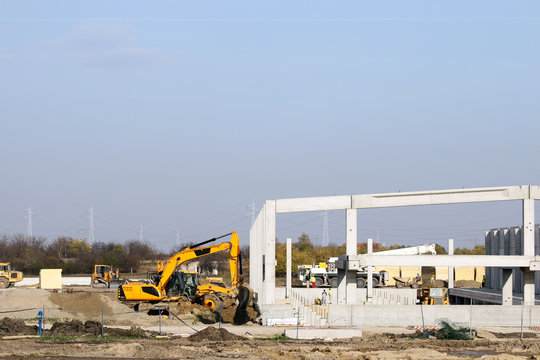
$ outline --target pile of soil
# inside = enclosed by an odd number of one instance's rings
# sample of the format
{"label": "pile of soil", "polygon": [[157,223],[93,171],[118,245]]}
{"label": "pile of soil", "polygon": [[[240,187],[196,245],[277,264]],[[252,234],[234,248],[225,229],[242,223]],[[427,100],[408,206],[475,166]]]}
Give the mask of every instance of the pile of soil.
{"label": "pile of soil", "polygon": [[[230,306],[223,309],[221,314],[221,318],[222,322],[227,323],[238,325],[243,325],[249,322],[256,323],[257,319],[259,315],[253,305],[249,305],[243,309],[235,306]],[[217,314],[218,319],[219,321],[219,314]]]}
{"label": "pile of soil", "polygon": [[[89,320],[84,323],[78,320],[73,320],[65,322],[55,322],[50,330],[46,331],[47,335],[62,336],[82,336],[86,335],[101,336],[101,323],[96,321]],[[111,328],[107,327],[104,328],[104,335],[111,336],[119,336],[143,338],[147,338],[157,334],[157,333],[149,331],[145,331],[139,327],[132,325],[130,329]]]}
{"label": "pile of soil", "polygon": [[2,318],[0,321],[0,335],[36,335],[38,331],[38,326],[30,326],[25,324],[24,320],[20,319],[8,318]]}
{"label": "pile of soil", "polygon": [[75,320],[64,322],[58,322],[54,323],[51,329],[47,333],[51,335],[58,336],[64,336],[87,335],[101,335],[101,323],[96,321],[88,320],[84,324],[79,320]]}
{"label": "pile of soil", "polygon": [[59,306],[61,309],[72,312],[77,314],[80,313],[87,315],[101,314],[102,306],[104,314],[108,315],[113,313],[110,305],[104,302],[100,294],[89,292],[83,292],[74,294],[62,293],[52,293],[49,298],[51,302]]}
{"label": "pile of soil", "polygon": [[223,328],[219,329],[210,326],[205,329],[198,332],[188,337],[189,340],[195,342],[202,342],[210,340],[211,341],[225,341],[242,340],[246,340],[246,338],[231,333]]}
{"label": "pile of soil", "polygon": [[179,299],[177,305],[173,308],[171,304],[171,311],[176,315],[192,314],[194,315],[205,314],[210,315],[211,311],[203,305],[195,303],[191,303],[189,300]]}

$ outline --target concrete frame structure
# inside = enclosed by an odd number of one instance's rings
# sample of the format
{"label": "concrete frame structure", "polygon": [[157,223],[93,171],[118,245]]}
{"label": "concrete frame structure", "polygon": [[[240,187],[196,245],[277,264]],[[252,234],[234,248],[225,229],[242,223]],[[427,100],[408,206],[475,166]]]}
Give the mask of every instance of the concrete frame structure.
{"label": "concrete frame structure", "polygon": [[[276,214],[283,213],[341,210],[346,210],[346,255],[338,261],[338,282],[337,296],[338,304],[354,304],[356,300],[356,270],[362,266],[442,266],[449,267],[472,266],[501,267],[505,268],[518,267],[524,271],[524,301],[526,305],[534,305],[534,271],[540,271],[540,257],[535,257],[534,240],[534,200],[540,199],[540,186],[524,185],[497,187],[414,192],[353,195],[267,200],[258,215],[250,231],[250,285],[258,294],[260,304],[271,304],[275,303],[275,258]],[[464,203],[504,201],[517,200],[522,201],[523,237],[523,255],[508,256],[486,255],[458,256],[448,255],[426,256],[391,256],[357,255],[357,209]],[[508,298],[508,291],[512,286],[505,286],[503,298]],[[505,279],[511,282],[511,276]]]}

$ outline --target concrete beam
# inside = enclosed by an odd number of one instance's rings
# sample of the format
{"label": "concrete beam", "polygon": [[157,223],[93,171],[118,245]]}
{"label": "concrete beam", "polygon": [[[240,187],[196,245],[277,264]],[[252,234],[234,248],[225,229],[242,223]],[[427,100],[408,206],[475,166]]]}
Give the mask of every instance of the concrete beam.
{"label": "concrete beam", "polygon": [[276,213],[306,212],[311,211],[341,210],[351,208],[351,196],[327,196],[325,197],[295,198],[291,199],[280,199],[276,200]]}
{"label": "concrete beam", "polygon": [[426,255],[404,256],[400,255],[388,256],[379,256],[375,255],[363,255],[349,256],[348,270],[356,270],[363,266],[373,265],[376,266],[416,266],[467,267],[471,266],[500,267],[532,267],[536,268],[536,262],[540,261],[540,257],[531,256],[481,255],[438,255],[432,256]]}
{"label": "concrete beam", "polygon": [[355,195],[352,196],[352,208],[362,209],[369,208],[391,207],[425,205],[465,203],[493,201],[514,200],[521,200],[529,198],[529,186],[509,186],[507,187],[462,189],[433,191],[394,193]]}
{"label": "concrete beam", "polygon": [[540,200],[540,186],[532,185],[529,186],[530,190],[530,193],[529,198],[532,199],[536,200]]}

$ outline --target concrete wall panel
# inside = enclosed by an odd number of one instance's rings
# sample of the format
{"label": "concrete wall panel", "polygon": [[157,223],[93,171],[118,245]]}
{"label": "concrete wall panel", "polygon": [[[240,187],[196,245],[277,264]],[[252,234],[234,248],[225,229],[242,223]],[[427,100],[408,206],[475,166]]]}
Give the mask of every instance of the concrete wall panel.
{"label": "concrete wall panel", "polygon": [[[521,306],[509,305],[502,309],[498,306],[488,305],[477,305],[473,307],[460,305],[438,305],[416,306],[393,306],[371,305],[367,306],[357,305],[329,305],[328,316],[328,324],[356,326],[422,326],[422,320],[421,310],[423,310],[426,326],[438,326],[441,320],[449,320],[461,326],[469,326],[469,322],[472,317],[472,327],[519,327],[521,322]],[[540,322],[540,306],[526,306],[524,313],[524,326],[538,326]]]}

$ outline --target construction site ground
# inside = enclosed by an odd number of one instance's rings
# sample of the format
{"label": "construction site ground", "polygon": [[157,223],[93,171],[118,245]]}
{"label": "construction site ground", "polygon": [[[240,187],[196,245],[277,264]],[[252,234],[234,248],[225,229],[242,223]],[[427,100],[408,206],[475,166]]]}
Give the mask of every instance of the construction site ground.
{"label": "construction site ground", "polygon": [[[222,328],[203,316],[197,306],[178,317],[162,318],[160,337],[159,317],[134,312],[116,300],[115,290],[78,287],[69,292],[55,293],[38,289],[5,289],[0,292],[0,359],[24,359],[28,358],[59,359],[76,358],[80,359],[111,358],[121,359],[144,358],[170,359],[174,358],[201,359],[235,358],[292,359],[451,359],[536,359],[540,351],[540,332],[526,328],[523,340],[520,340],[520,329],[497,328],[477,329],[478,335],[474,340],[439,340],[432,336],[425,339],[416,330],[388,327],[362,327],[363,337],[339,340],[325,339],[323,328],[321,339],[313,340],[298,340],[282,338],[285,327],[265,327],[250,322],[245,325],[222,324]],[[37,325],[37,312],[45,310],[45,328],[44,337],[23,338],[20,336],[35,336]],[[104,337],[101,337],[101,320],[103,306]]]}

